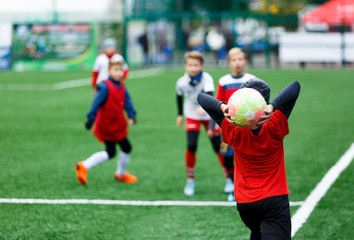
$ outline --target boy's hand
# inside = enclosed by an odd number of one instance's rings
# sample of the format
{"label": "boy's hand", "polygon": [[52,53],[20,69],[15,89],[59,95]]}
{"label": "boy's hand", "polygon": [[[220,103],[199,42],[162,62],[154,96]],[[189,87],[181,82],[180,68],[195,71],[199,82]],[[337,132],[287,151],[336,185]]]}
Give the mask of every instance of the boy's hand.
{"label": "boy's hand", "polygon": [[93,122],[89,121],[88,120],[85,124],[85,128],[88,130],[90,130],[92,128],[93,124]]}
{"label": "boy's hand", "polygon": [[207,136],[208,134],[209,138],[213,138],[214,136],[214,130],[212,129],[208,129],[207,132]]}
{"label": "boy's hand", "polygon": [[93,87],[92,90],[92,94],[95,96],[97,92],[97,87]]}
{"label": "boy's hand", "polygon": [[270,103],[268,106],[267,104],[267,108],[264,112],[264,117],[263,115],[259,121],[258,120],[257,127],[261,126],[266,122],[268,121],[272,114],[274,110],[274,108]]}
{"label": "boy's hand", "polygon": [[227,105],[223,103],[220,105],[220,109],[223,113],[226,120],[233,125],[235,125],[235,123],[231,118],[231,117],[228,112],[228,110],[229,110]]}
{"label": "boy's hand", "polygon": [[178,127],[182,127],[183,125],[183,116],[182,115],[178,115],[176,120],[176,124]]}
{"label": "boy's hand", "polygon": [[204,109],[201,107],[200,107],[196,109],[195,112],[197,115],[201,115],[206,113]]}
{"label": "boy's hand", "polygon": [[133,119],[129,118],[128,121],[129,125],[135,125],[136,123],[135,119]]}

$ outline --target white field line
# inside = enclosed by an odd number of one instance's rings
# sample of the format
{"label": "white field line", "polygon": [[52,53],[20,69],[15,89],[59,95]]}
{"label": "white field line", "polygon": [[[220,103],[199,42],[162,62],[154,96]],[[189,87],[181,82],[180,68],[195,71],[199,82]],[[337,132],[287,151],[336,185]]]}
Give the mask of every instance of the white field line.
{"label": "white field line", "polygon": [[302,205],[292,217],[292,234],[291,232],[292,238],[296,233],[302,226],[307,220],[311,213],[313,211],[317,204],[326,193],[341,173],[343,171],[349,166],[352,161],[354,157],[354,142],[346,152],[330,170],[326,174],[306,199]]}
{"label": "white field line", "polygon": [[[91,78],[81,78],[83,79],[78,79],[67,81],[50,84],[0,84],[0,90],[21,91],[35,91],[33,90],[41,91],[56,90],[60,90],[78,87],[90,85],[91,83]],[[156,76],[162,73],[164,70],[160,68],[155,68],[157,69],[150,69],[138,70],[130,72],[129,75],[128,79],[146,78],[147,77]]]}
{"label": "white field line", "polygon": [[68,81],[61,82],[52,84],[51,88],[53,88],[50,90],[59,90],[71,88],[77,87],[90,85],[91,83],[91,78],[82,78],[84,79],[79,79]]}
{"label": "white field line", "polygon": [[50,84],[0,84],[0,90],[20,91],[35,91],[33,90],[40,91],[45,91],[52,90],[52,85]]}
{"label": "white field line", "polygon": [[151,69],[146,69],[133,71],[128,74],[128,80],[131,79],[142,78],[154,76],[161,74],[164,71],[166,71],[162,68],[155,68]]}
{"label": "white field line", "polygon": [[[87,199],[29,199],[7,198],[0,198],[0,203],[23,204],[85,204],[108,205],[116,205],[139,206],[236,206],[236,202],[216,201],[145,201],[135,200],[137,201],[131,200],[109,200],[91,199],[93,200]],[[290,202],[290,206],[300,206],[304,202]]]}

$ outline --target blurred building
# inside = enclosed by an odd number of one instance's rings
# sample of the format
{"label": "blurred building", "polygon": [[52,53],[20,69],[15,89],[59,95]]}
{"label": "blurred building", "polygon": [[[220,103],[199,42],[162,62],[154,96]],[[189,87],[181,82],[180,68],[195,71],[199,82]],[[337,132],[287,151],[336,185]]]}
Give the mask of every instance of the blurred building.
{"label": "blurred building", "polygon": [[64,22],[68,23],[73,22],[123,22],[123,0],[59,0],[13,0],[9,1],[5,0],[0,0],[0,22],[23,23]]}

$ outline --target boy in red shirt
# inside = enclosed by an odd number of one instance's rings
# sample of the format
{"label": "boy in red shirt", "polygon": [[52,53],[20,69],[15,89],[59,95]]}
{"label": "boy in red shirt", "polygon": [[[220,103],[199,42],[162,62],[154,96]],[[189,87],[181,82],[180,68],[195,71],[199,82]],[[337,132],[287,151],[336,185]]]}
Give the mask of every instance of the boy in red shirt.
{"label": "boy in red shirt", "polygon": [[[220,101],[210,96],[203,94],[198,94],[198,101],[201,105],[222,129],[222,136],[224,141],[231,146],[234,151],[235,161],[235,168],[234,181],[235,185],[234,192],[238,210],[241,218],[245,224],[251,231],[251,240],[257,239],[261,240],[272,240],[291,239],[291,222],[288,196],[289,192],[286,178],[284,158],[283,138],[289,133],[288,124],[288,119],[297,99],[300,89],[300,84],[296,81],[284,88],[281,92],[268,106],[266,113],[256,127],[252,129],[236,126],[230,118],[228,111],[228,106]],[[241,86],[255,89],[260,92],[268,104],[269,101],[270,89],[264,81],[254,78],[246,82]]]}
{"label": "boy in red shirt", "polygon": [[85,124],[86,129],[90,130],[95,122],[93,133],[100,142],[105,142],[106,150],[95,153],[87,159],[76,164],[76,171],[78,182],[84,185],[87,183],[87,174],[88,170],[114,157],[116,153],[116,144],[120,145],[121,151],[118,157],[118,166],[114,175],[116,180],[127,183],[135,183],[138,179],[133,175],[128,173],[126,170],[130,160],[131,145],[127,137],[128,133],[127,128],[127,121],[123,111],[126,110],[128,117],[128,121],[130,125],[135,125],[136,112],[132,104],[131,98],[122,81],[123,73],[123,62],[111,59],[109,63],[109,78],[103,82],[98,86],[98,90],[89,112],[87,115],[88,120]]}

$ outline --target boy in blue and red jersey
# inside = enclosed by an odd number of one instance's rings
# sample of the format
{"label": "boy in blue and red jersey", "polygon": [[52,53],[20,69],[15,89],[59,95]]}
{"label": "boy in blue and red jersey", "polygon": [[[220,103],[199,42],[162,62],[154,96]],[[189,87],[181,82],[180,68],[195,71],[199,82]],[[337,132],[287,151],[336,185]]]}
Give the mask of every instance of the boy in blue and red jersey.
{"label": "boy in blue and red jersey", "polygon": [[228,53],[228,63],[230,70],[231,68],[231,73],[223,76],[219,79],[215,98],[221,101],[225,101],[227,102],[231,95],[240,88],[243,83],[250,79],[255,77],[254,75],[244,72],[245,69],[248,64],[247,55],[239,48],[231,48]]}
{"label": "boy in blue and red jersey", "polygon": [[[215,98],[219,100],[227,103],[231,95],[240,88],[243,83],[250,79],[255,78],[255,76],[244,71],[248,63],[247,57],[245,53],[239,48],[231,48],[228,53],[228,63],[231,73],[223,76],[219,79]],[[223,141],[221,144],[221,151],[220,151],[223,156],[224,161],[224,165],[228,174],[228,178],[231,179],[231,190],[228,191],[229,195],[228,197],[228,201],[234,201],[233,184],[234,163],[233,154],[232,148],[225,143]]]}
{"label": "boy in blue and red jersey", "polygon": [[116,59],[113,57],[109,63],[109,78],[103,82],[98,86],[98,90],[89,112],[87,115],[87,121],[85,124],[86,129],[90,130],[95,122],[93,133],[100,142],[104,142],[106,147],[105,151],[96,152],[86,160],[76,164],[76,172],[78,181],[83,185],[87,183],[87,174],[88,170],[114,157],[116,153],[116,144],[120,145],[121,151],[118,157],[118,166],[114,176],[119,181],[127,183],[135,183],[138,179],[133,175],[128,173],[126,170],[130,160],[131,145],[127,137],[128,133],[127,126],[127,121],[123,111],[126,110],[129,120],[128,119],[129,124],[134,125],[136,117],[136,112],[134,108],[129,94],[122,81],[123,71],[123,63],[120,59]]}
{"label": "boy in blue and red jersey", "polygon": [[[198,94],[198,101],[201,105],[222,129],[222,137],[224,141],[231,146],[234,152],[236,166],[234,172],[234,192],[238,210],[241,218],[245,224],[251,231],[251,240],[274,240],[291,239],[291,221],[288,195],[289,191],[287,182],[285,169],[283,139],[289,133],[288,120],[300,92],[300,84],[296,81],[285,87],[275,99],[268,106],[266,113],[254,129],[246,128],[235,125],[228,113],[228,106],[222,102],[208,95],[202,94]],[[242,87],[252,88],[260,92],[268,104],[269,101],[270,89],[264,81],[254,78],[244,83]]]}

